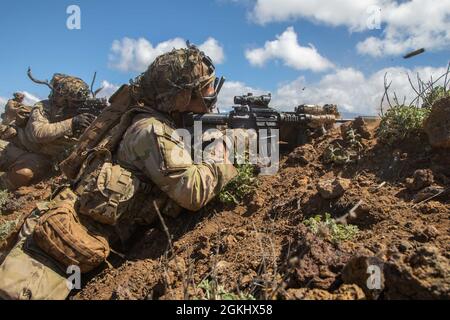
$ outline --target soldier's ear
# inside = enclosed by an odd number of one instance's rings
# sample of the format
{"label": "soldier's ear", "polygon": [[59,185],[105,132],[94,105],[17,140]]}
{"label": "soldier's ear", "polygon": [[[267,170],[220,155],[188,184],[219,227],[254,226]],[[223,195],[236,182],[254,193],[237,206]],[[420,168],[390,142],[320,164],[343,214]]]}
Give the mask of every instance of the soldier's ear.
{"label": "soldier's ear", "polygon": [[192,95],[191,90],[187,89],[183,89],[183,90],[179,92],[175,98],[175,105],[173,109],[177,111],[182,112],[189,111],[185,109],[190,103]]}

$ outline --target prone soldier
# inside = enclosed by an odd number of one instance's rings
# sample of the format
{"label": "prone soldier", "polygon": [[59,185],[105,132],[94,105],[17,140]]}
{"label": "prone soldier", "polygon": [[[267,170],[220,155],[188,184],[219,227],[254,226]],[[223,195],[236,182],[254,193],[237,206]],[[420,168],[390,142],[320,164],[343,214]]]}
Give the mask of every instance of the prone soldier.
{"label": "prone soldier", "polygon": [[7,299],[65,299],[71,290],[67,285],[65,269],[76,266],[83,273],[91,271],[106,261],[111,251],[111,244],[117,241],[125,241],[139,224],[147,225],[154,222],[158,214],[177,217],[183,209],[196,212],[210,202],[237,173],[233,165],[224,163],[225,153],[225,144],[217,144],[217,154],[223,154],[222,158],[210,158],[200,163],[195,163],[184,141],[180,139],[176,130],[182,126],[181,114],[185,112],[208,113],[214,106],[218,93],[214,67],[210,59],[194,46],[160,55],[142,75],[129,85],[122,86],[110,99],[111,105],[106,108],[80,138],[80,142],[69,157],[61,164],[61,168],[73,182],[71,188],[65,188],[48,204],[35,209],[23,226],[17,243],[0,266],[0,297]]}
{"label": "prone soldier", "polygon": [[77,109],[89,98],[90,92],[88,85],[81,79],[63,74],[55,74],[50,82],[46,81],[36,81],[29,72],[30,78],[37,83],[46,84],[51,90],[48,100],[40,101],[32,108],[22,106],[23,96],[18,95],[15,100],[8,102],[5,113],[2,140],[0,140],[0,171],[5,173],[0,177],[0,188],[14,190],[20,187],[32,184],[43,178],[52,168],[57,159],[76,144],[78,136],[88,127],[95,117],[87,113],[78,114]]}

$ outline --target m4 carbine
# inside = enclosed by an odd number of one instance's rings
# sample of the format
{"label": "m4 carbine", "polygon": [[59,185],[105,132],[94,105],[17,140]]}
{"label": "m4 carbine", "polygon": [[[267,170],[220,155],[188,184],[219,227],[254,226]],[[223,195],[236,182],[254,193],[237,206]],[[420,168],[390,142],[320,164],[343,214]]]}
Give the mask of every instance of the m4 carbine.
{"label": "m4 carbine", "polygon": [[97,116],[101,113],[104,108],[108,106],[107,100],[103,98],[89,98],[82,103],[82,105],[77,108],[77,114],[87,113],[90,114]]}
{"label": "m4 carbine", "polygon": [[340,116],[335,105],[316,106],[306,105],[301,105],[295,108],[294,112],[280,112],[268,106],[271,100],[271,95],[254,96],[250,93],[247,95],[234,97],[234,101],[235,105],[230,113],[218,113],[198,114],[188,113],[184,115],[183,121],[186,128],[193,127],[195,121],[201,121],[204,129],[215,128],[228,129],[253,129],[257,132],[261,129],[279,129],[280,135],[280,140],[291,145],[303,144],[307,142],[309,136],[315,133],[320,134],[331,127],[336,123],[343,123],[354,119],[340,119]]}

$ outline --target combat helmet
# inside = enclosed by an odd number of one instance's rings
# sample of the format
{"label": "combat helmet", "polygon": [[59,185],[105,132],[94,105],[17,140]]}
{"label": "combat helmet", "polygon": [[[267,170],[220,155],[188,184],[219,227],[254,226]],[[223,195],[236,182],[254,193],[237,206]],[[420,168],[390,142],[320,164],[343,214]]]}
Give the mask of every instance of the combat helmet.
{"label": "combat helmet", "polygon": [[49,96],[49,100],[56,105],[61,106],[65,105],[65,103],[76,104],[84,101],[88,99],[91,93],[89,86],[81,79],[76,77],[64,74],[58,73],[54,74],[50,82],[47,80],[43,81],[35,79],[32,75],[30,69],[28,69],[28,75],[31,80],[36,83],[41,84],[47,85],[51,90]]}
{"label": "combat helmet", "polygon": [[60,101],[64,100],[75,103],[84,101],[88,99],[90,95],[90,91],[89,87],[82,79],[75,77],[63,74],[58,73],[54,74],[52,79],[50,82],[51,87],[53,88],[49,96],[50,100],[58,104]]}
{"label": "combat helmet", "polygon": [[[132,82],[136,100],[153,107],[165,113],[190,111],[186,108],[190,104],[191,99],[200,97],[206,109],[210,109],[217,100],[217,95],[223,83],[223,77],[220,82],[215,75],[215,68],[210,58],[196,47],[188,43],[187,48],[175,49],[156,58],[146,71]],[[214,84],[214,94],[206,97],[202,95],[202,90]]]}
{"label": "combat helmet", "polygon": [[24,100],[25,96],[23,93],[19,92],[14,92],[13,94],[14,100],[19,101],[17,102],[22,102]]}

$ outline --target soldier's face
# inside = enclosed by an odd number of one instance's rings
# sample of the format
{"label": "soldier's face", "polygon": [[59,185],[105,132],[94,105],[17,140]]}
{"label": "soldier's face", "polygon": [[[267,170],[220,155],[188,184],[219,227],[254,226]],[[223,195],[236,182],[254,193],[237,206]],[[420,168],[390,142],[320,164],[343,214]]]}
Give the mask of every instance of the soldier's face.
{"label": "soldier's face", "polygon": [[197,94],[193,95],[190,102],[186,108],[188,111],[196,113],[207,113],[210,111],[203,98],[204,97],[212,96],[215,94],[215,90],[213,84],[211,83],[212,84],[202,89],[201,94],[201,96]]}
{"label": "soldier's face", "polygon": [[20,103],[22,103],[24,100],[24,96],[15,96],[15,99],[14,100]]}

